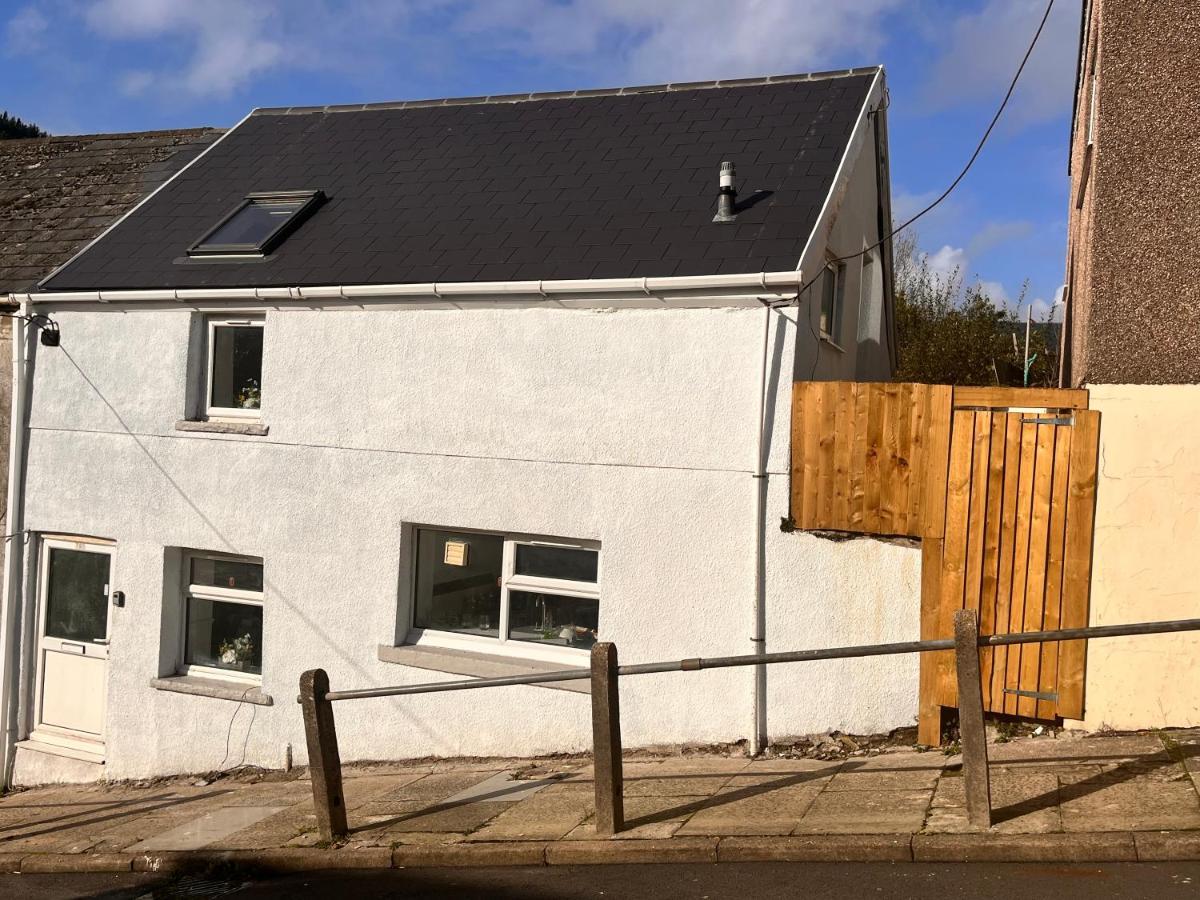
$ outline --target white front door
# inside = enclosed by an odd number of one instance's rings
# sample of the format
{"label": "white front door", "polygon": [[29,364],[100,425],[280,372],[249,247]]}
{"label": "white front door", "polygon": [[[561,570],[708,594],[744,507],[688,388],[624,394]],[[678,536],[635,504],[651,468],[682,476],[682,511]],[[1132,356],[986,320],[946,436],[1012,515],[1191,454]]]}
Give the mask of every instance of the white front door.
{"label": "white front door", "polygon": [[90,753],[103,754],[106,701],[112,545],[56,538],[43,540],[39,565],[39,638],[34,739]]}

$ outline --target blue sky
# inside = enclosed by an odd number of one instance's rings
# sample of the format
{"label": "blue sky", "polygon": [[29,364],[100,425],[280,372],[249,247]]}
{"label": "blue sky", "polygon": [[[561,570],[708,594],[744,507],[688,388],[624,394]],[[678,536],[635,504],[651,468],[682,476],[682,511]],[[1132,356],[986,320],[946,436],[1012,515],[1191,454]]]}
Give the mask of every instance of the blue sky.
{"label": "blue sky", "polygon": [[[0,107],[58,134],[232,125],[254,106],[325,104],[722,78],[883,64],[888,68],[894,212],[901,219],[941,192],[965,162],[994,110],[1046,6],[1041,0],[341,0],[0,0]],[[918,225],[921,246],[938,272],[960,266],[968,280],[982,280],[996,299],[1015,301],[1026,279],[1036,312],[1044,314],[1063,279],[1067,208],[1067,150],[1081,0],[1056,0],[1054,12],[1008,111],[974,170],[947,202]]]}

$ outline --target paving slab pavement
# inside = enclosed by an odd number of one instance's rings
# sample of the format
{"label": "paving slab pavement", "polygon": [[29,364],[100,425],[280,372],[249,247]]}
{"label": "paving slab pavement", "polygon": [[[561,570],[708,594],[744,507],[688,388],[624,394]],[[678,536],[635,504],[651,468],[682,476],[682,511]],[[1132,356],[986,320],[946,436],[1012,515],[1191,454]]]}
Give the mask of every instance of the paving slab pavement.
{"label": "paving slab pavement", "polygon": [[323,859],[343,865],[451,865],[661,860],[816,859],[1048,859],[1181,859],[1200,858],[1200,730],[1148,734],[1024,739],[990,745],[994,826],[982,833],[967,823],[960,757],[898,749],[832,761],[723,755],[631,753],[624,764],[626,830],[608,839],[596,836],[591,766],[585,757],[514,760],[445,760],[346,766],[343,783],[352,834],[336,849],[322,847],[312,806],[311,785],[303,773],[237,773],[214,779],[185,778],[21,790],[0,798],[0,866],[22,871],[120,870],[201,864],[316,866]]}

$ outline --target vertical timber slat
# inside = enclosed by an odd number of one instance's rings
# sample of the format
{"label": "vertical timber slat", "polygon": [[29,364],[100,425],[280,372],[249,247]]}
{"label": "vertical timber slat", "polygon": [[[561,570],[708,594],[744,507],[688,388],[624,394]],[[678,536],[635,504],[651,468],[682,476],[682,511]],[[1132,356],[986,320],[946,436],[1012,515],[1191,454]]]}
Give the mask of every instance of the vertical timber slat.
{"label": "vertical timber slat", "polygon": [[[994,633],[1002,633],[1009,630],[1012,604],[1012,590],[1016,542],[1016,524],[1020,470],[1021,414],[996,413],[1005,420],[1004,479],[1001,513],[999,563],[994,624]],[[989,711],[1003,713],[1008,662],[1013,646],[993,647],[991,698]]]}
{"label": "vertical timber slat", "polygon": [[820,441],[822,389],[820,383],[804,383],[804,473],[802,515],[799,527],[809,529],[817,527],[817,512],[819,465],[819,447]]}
{"label": "vertical timber slat", "polygon": [[[1036,457],[1036,425],[1022,423],[1020,414],[1015,414],[1020,424],[1016,425],[1020,433],[1020,456],[1018,482],[1018,503],[1015,522],[1014,564],[1007,632],[1013,633],[1023,631],[1025,599],[1029,561],[1030,539],[1030,523],[1033,501],[1033,482]],[[1020,646],[1009,646],[1006,660],[1003,711],[1011,715],[1017,715],[1017,696],[1014,692],[1020,689]]]}
{"label": "vertical timber slat", "polygon": [[[1100,414],[1093,410],[1081,410],[1076,413],[1069,468],[1061,628],[1085,627],[1088,623],[1088,607],[1091,573]],[[1086,653],[1086,641],[1062,642],[1059,656],[1058,689],[1058,714],[1065,718],[1082,718]]]}
{"label": "vertical timber slat", "polygon": [[835,428],[833,500],[829,525],[844,529],[849,523],[849,504],[850,488],[849,481],[850,457],[853,447],[853,405],[856,385],[852,383],[833,386],[836,400]]}
{"label": "vertical timber slat", "polygon": [[[1043,626],[1047,631],[1060,628],[1066,528],[1067,484],[1073,428],[1060,427],[1056,438],[1053,471],[1044,609],[1045,613]],[[1057,693],[1059,643],[1041,644],[1038,693],[1051,694]],[[1056,701],[1038,699],[1036,718],[1051,719],[1058,715]]]}
{"label": "vertical timber slat", "polygon": [[866,451],[869,409],[869,387],[864,384],[855,384],[853,417],[854,429],[850,468],[850,494],[847,524],[848,529],[854,531],[862,531],[864,526],[866,491],[865,483],[866,475]]}
{"label": "vertical timber slat", "polygon": [[943,385],[928,387],[927,437],[923,465],[924,473],[921,488],[921,520],[918,524],[920,537],[940,540],[944,537],[945,524],[947,477],[951,443],[953,388]]}
{"label": "vertical timber slat", "polygon": [[[975,413],[966,411],[955,411],[953,415],[951,455],[946,491],[945,534],[939,594],[941,609],[939,620],[939,633],[944,636],[952,635],[954,613],[963,607],[968,523],[973,454]],[[940,671],[939,680],[943,705],[953,706],[957,705],[955,684],[951,661],[947,658]]]}
{"label": "vertical timber slat", "polygon": [[[1030,529],[1030,543],[1022,631],[1042,630],[1044,622],[1050,510],[1052,490],[1053,463],[1057,426],[1048,424],[1033,425],[1036,434],[1035,468]],[[1024,691],[1036,691],[1039,683],[1039,669],[1042,645],[1020,645],[1019,687]],[[1017,715],[1028,718],[1036,716],[1037,698],[1017,695]]]}
{"label": "vertical timber slat", "polygon": [[[986,524],[983,537],[983,554],[980,590],[980,630],[983,635],[995,633],[999,577],[1005,449],[1007,418],[1005,414],[992,412],[990,416],[990,444],[987,484]],[[981,668],[985,709],[990,709],[992,702],[992,679],[996,648],[988,647],[981,651]]]}
{"label": "vertical timber slat", "polygon": [[868,392],[868,423],[865,456],[865,490],[863,528],[869,533],[879,533],[881,524],[880,517],[881,474],[882,433],[884,416],[884,386],[877,384],[866,385]]}
{"label": "vertical timber slat", "polygon": [[[945,658],[953,655],[948,651],[919,653],[919,694],[918,743],[928,746],[940,746],[942,731],[942,694],[938,681],[940,669],[947,664]],[[940,538],[924,538],[922,542],[920,640],[936,639],[943,636],[940,632],[940,618],[941,606],[939,600],[941,577],[943,542]]]}

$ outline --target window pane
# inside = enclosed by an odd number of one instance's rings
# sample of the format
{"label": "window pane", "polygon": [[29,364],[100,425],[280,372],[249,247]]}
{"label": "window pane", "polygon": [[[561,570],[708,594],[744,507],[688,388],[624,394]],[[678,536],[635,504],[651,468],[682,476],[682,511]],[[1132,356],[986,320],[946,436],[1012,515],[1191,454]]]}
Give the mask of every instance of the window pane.
{"label": "window pane", "polygon": [[597,640],[599,600],[577,598],[539,592],[509,591],[509,636],[510,640],[529,641],[580,648],[590,648]]}
{"label": "window pane", "polygon": [[822,283],[822,293],[820,315],[820,329],[821,333],[832,336],[835,319],[835,306],[837,291],[837,284],[838,278],[833,270],[826,268]]}
{"label": "window pane", "polygon": [[260,386],[263,344],[263,328],[259,326],[230,326],[220,325],[213,328],[211,406],[220,408],[256,410],[260,408],[261,398]]}
{"label": "window pane", "polygon": [[497,536],[429,530],[418,532],[417,553],[417,580],[414,619],[414,627],[498,637],[500,617],[500,581],[502,573],[503,539]]}
{"label": "window pane", "polygon": [[257,605],[222,602],[193,597],[188,597],[186,663],[261,675],[263,607]]}
{"label": "window pane", "polygon": [[191,561],[190,583],[200,585],[260,592],[263,590],[263,567],[261,563],[232,560],[193,557]]}
{"label": "window pane", "polygon": [[519,544],[516,545],[515,566],[516,574],[589,582],[597,581],[598,561],[598,551],[592,550]]}
{"label": "window pane", "polygon": [[204,240],[204,246],[213,245],[247,245],[258,246],[271,234],[304,205],[304,199],[271,201],[259,200],[251,201]]}
{"label": "window pane", "polygon": [[51,547],[49,553],[45,632],[46,636],[81,641],[103,640],[107,633],[109,564],[111,558],[106,554]]}

